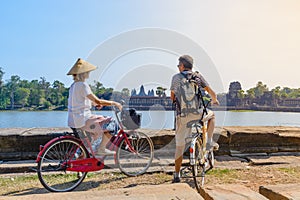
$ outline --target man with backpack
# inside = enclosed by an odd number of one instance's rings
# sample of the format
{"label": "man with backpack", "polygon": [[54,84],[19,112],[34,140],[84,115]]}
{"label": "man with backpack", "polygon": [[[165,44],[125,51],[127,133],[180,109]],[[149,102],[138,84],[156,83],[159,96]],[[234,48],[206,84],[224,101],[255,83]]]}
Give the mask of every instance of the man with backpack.
{"label": "man with backpack", "polygon": [[173,182],[174,183],[180,182],[180,170],[183,158],[183,154],[185,149],[185,140],[191,133],[191,128],[187,127],[187,123],[191,121],[199,119],[199,120],[203,117],[202,121],[207,121],[207,149],[214,148],[214,150],[218,150],[219,146],[212,138],[215,125],[215,118],[214,114],[211,110],[207,110],[207,113],[203,115],[203,109],[200,108],[201,102],[201,92],[200,88],[203,88],[211,97],[211,103],[216,105],[220,105],[217,99],[216,93],[212,90],[207,82],[199,72],[192,72],[193,64],[193,58],[188,55],[184,55],[179,58],[179,62],[178,66],[179,72],[172,77],[171,88],[171,98],[174,103],[176,103],[176,126],[175,137],[176,141],[175,164],[175,170]]}

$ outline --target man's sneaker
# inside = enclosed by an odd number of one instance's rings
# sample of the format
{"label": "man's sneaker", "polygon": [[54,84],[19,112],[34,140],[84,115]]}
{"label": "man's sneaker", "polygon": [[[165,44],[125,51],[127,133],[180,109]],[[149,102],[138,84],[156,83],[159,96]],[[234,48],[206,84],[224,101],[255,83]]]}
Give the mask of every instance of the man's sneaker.
{"label": "man's sneaker", "polygon": [[102,156],[108,156],[116,154],[114,153],[116,152],[107,149],[103,150],[100,150],[100,149],[96,152],[95,156],[97,157]]}
{"label": "man's sneaker", "polygon": [[180,177],[179,176],[175,176],[175,173],[174,176],[172,183],[179,183],[180,181]]}
{"label": "man's sneaker", "polygon": [[207,143],[206,148],[208,150],[214,149],[212,150],[216,151],[220,148],[219,147],[218,143],[217,143],[213,141],[211,143]]}

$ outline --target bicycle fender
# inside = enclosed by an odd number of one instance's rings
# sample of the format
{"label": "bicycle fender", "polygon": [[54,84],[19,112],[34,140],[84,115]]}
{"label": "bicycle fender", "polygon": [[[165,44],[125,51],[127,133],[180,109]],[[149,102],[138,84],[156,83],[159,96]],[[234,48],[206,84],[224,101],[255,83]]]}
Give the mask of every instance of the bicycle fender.
{"label": "bicycle fender", "polygon": [[48,142],[44,145],[40,145],[40,152],[39,152],[35,161],[37,163],[39,162],[41,157],[45,150],[46,149],[55,142],[62,139],[71,139],[79,142],[80,143],[82,142],[78,139],[72,136],[67,135],[65,136],[61,136],[54,138]]}
{"label": "bicycle fender", "polygon": [[190,150],[190,165],[195,165],[196,161],[195,154],[195,146],[197,139],[198,138],[193,138],[191,142],[189,152]]}

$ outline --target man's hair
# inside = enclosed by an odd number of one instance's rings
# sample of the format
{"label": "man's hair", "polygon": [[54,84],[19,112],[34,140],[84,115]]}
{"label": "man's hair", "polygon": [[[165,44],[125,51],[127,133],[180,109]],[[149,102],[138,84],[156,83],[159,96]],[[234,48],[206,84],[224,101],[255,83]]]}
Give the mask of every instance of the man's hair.
{"label": "man's hair", "polygon": [[193,67],[193,58],[191,56],[187,55],[184,55],[179,57],[179,62],[181,62],[184,66],[185,69],[192,69]]}

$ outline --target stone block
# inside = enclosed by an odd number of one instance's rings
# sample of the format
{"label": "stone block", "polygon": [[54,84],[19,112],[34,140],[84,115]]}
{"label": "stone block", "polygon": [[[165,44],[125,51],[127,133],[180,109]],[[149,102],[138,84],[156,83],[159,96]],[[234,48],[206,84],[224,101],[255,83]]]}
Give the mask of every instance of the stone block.
{"label": "stone block", "polygon": [[247,200],[251,199],[252,200],[267,200],[267,198],[260,194],[244,186],[235,184],[225,184],[227,185],[222,185],[206,186],[202,189],[200,193],[203,198],[207,200],[237,200],[235,199],[242,200]]}
{"label": "stone block", "polygon": [[300,200],[300,184],[280,184],[276,185],[273,185],[261,186],[259,189],[260,194],[264,195],[266,197],[271,200]]}
{"label": "stone block", "polygon": [[229,142],[230,150],[234,150],[239,151],[242,153],[248,152],[249,153],[261,152],[272,153],[280,151],[285,151],[296,152],[300,150],[300,128],[296,127],[283,127],[263,126],[258,127],[223,127],[227,131],[227,135]]}

